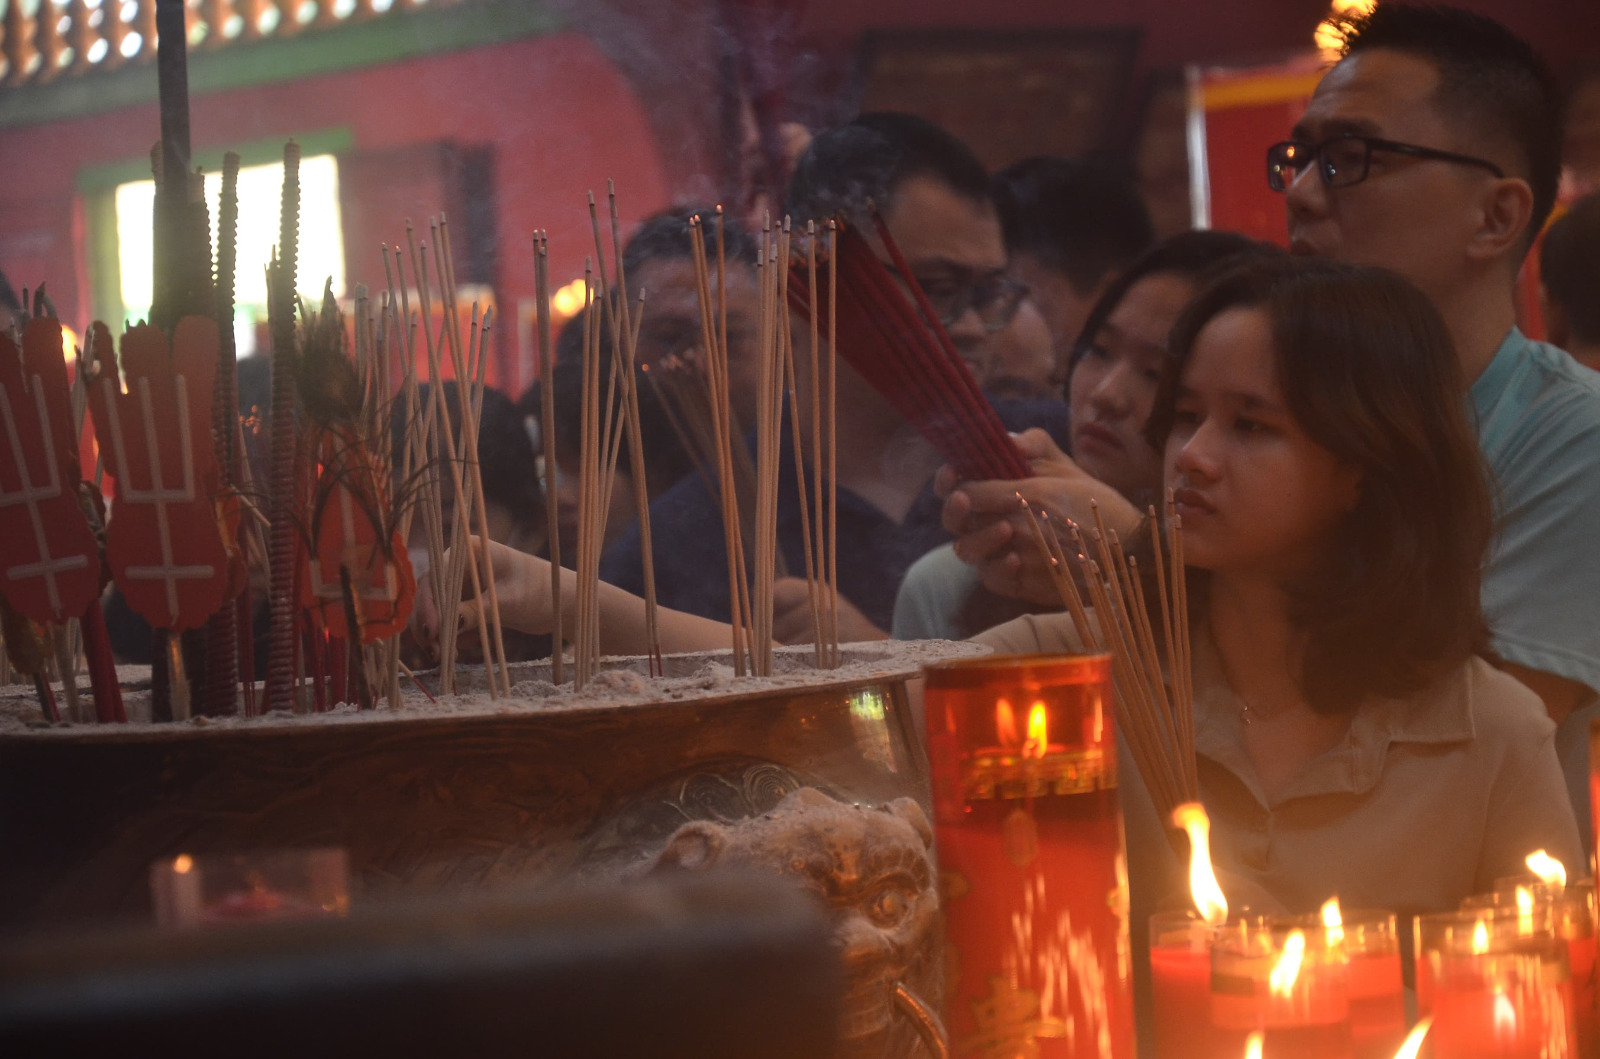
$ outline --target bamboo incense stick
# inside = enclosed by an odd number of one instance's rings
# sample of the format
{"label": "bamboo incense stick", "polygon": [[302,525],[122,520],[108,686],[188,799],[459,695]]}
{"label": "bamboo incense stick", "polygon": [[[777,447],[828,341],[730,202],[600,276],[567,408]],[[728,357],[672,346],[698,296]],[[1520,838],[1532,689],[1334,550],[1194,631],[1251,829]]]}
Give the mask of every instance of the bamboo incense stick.
{"label": "bamboo incense stick", "polygon": [[557,497],[558,468],[555,442],[556,434],[554,382],[555,362],[551,320],[548,269],[548,241],[546,232],[541,230],[535,234],[535,258],[536,312],[539,352],[541,403],[540,439],[544,454],[544,483],[550,563],[550,583],[552,614],[552,680],[558,686],[564,683],[565,654],[561,573],[562,566]]}

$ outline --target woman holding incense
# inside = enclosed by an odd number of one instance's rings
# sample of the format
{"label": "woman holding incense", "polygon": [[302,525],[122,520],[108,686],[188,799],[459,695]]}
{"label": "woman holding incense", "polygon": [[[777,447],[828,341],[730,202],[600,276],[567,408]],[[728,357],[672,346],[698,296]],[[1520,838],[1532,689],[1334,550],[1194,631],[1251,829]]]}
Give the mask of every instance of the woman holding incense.
{"label": "woman holding incense", "polygon": [[[1211,817],[1214,855],[1220,868],[1295,912],[1310,912],[1333,893],[1348,907],[1382,907],[1410,913],[1448,909],[1521,869],[1527,853],[1542,847],[1568,865],[1581,866],[1581,846],[1553,747],[1554,728],[1536,695],[1479,656],[1486,642],[1478,585],[1492,526],[1488,486],[1465,410],[1464,388],[1445,325],[1423,295],[1390,273],[1298,259],[1262,259],[1239,267],[1206,288],[1184,311],[1170,340],[1174,360],[1157,397],[1148,435],[1164,452],[1166,480],[1182,520],[1192,632],[1195,742],[1201,797]],[[1002,652],[1062,651],[1080,646],[1066,615],[1025,616],[977,637]]]}
{"label": "woman holding incense", "polygon": [[1145,252],[1109,284],[1092,307],[1074,346],[1061,384],[1070,410],[1071,456],[1059,449],[1044,431],[1033,430],[1017,437],[1036,477],[1022,481],[958,482],[947,467],[935,482],[946,501],[946,528],[963,533],[959,548],[946,544],[927,553],[910,568],[895,600],[893,634],[898,639],[961,639],[1027,611],[1059,607],[1059,598],[1033,547],[1014,533],[1024,522],[1014,499],[1020,493],[1036,508],[1066,518],[1084,518],[1087,498],[1095,496],[1113,522],[1136,528],[1141,510],[1160,494],[1161,454],[1144,436],[1166,355],[1166,339],[1182,307],[1194,295],[1205,274],[1237,255],[1271,249],[1233,232],[1193,231],[1169,237]]}

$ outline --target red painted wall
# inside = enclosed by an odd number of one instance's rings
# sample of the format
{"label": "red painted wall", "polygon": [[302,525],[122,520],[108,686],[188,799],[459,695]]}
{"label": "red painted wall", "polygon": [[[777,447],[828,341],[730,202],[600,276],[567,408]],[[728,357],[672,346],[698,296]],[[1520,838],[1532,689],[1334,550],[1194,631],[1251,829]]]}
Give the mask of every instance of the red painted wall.
{"label": "red painted wall", "polygon": [[[552,283],[582,275],[584,255],[592,252],[584,195],[591,188],[603,194],[607,177],[616,177],[625,225],[665,206],[670,196],[655,157],[644,115],[624,78],[580,34],[565,33],[298,81],[198,97],[192,104],[192,139],[196,151],[342,126],[351,130],[354,152],[380,151],[446,140],[493,147],[497,199],[498,281],[505,340],[515,335],[511,317],[518,297],[531,297],[534,285],[530,238],[535,227],[549,228]],[[159,134],[158,111],[153,104],[50,125],[0,130],[0,158],[6,159],[6,179],[0,183],[0,264],[16,288],[46,279],[64,319],[81,332],[90,312],[79,203],[72,181],[79,169],[143,157]],[[398,173],[392,187],[345,191],[348,285],[384,286],[379,247],[349,240],[352,231],[386,231],[391,242],[403,240],[406,215],[420,224],[446,204],[403,191],[433,186]],[[349,204],[381,203],[382,218],[351,214]],[[260,268],[265,262],[239,262],[239,268]]]}

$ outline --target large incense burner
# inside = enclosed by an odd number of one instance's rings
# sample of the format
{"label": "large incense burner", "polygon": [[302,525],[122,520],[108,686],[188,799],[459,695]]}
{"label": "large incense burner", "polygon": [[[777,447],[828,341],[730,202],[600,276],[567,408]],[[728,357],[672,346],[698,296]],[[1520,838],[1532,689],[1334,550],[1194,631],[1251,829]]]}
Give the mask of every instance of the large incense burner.
{"label": "large incense burner", "polygon": [[[646,659],[611,659],[583,693],[549,684],[546,663],[512,667],[513,698],[494,701],[472,692],[430,703],[419,692],[394,709],[108,726],[40,726],[35,704],[17,687],[0,734],[0,841],[8,866],[0,876],[0,924],[14,931],[108,915],[149,916],[149,864],[162,857],[286,847],[343,846],[349,853],[357,900],[549,881],[565,876],[634,877],[654,872],[744,868],[785,875],[831,904],[839,923],[842,952],[863,981],[905,977],[912,991],[937,1003],[938,981],[927,767],[904,688],[923,663],[979,652],[973,645],[884,643],[849,646],[838,670],[813,669],[809,649],[779,650],[771,678],[739,678],[715,654],[668,656],[665,677],[648,678]],[[885,1034],[892,992],[879,987],[854,1001],[851,1032],[865,1039]],[[130,714],[139,714],[138,691],[128,693]]]}

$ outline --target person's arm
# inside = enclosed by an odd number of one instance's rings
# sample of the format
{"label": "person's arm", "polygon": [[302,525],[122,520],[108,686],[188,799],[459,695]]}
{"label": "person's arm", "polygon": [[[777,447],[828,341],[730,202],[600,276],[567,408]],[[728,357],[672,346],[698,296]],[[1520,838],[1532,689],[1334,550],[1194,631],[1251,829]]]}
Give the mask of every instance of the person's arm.
{"label": "person's arm", "polygon": [[[550,564],[545,560],[491,541],[490,546],[501,619],[504,626],[537,635],[554,631],[550,586]],[[602,654],[645,654],[650,651],[644,599],[615,586],[598,582],[598,604]],[[669,653],[713,650],[731,646],[731,625],[658,606],[657,626],[661,650]],[[412,622],[425,642],[437,642],[438,623],[426,581],[419,585]],[[562,620],[565,639],[575,639],[577,611],[577,573],[564,567],[561,572]],[[475,628],[479,609],[468,600],[457,607],[462,632]]]}
{"label": "person's arm", "polygon": [[1088,475],[1039,428],[1015,436],[1018,447],[1027,458],[1034,477],[1013,481],[960,482],[950,468],[941,468],[934,487],[945,502],[942,517],[944,528],[955,536],[956,555],[977,569],[986,588],[998,594],[1047,605],[1057,604],[1061,599],[1028,518],[1017,498],[1020,494],[1036,512],[1048,512],[1063,537],[1068,518],[1088,527],[1093,525],[1090,501],[1095,501],[1109,529],[1126,538],[1139,527],[1143,515],[1108,485]]}

